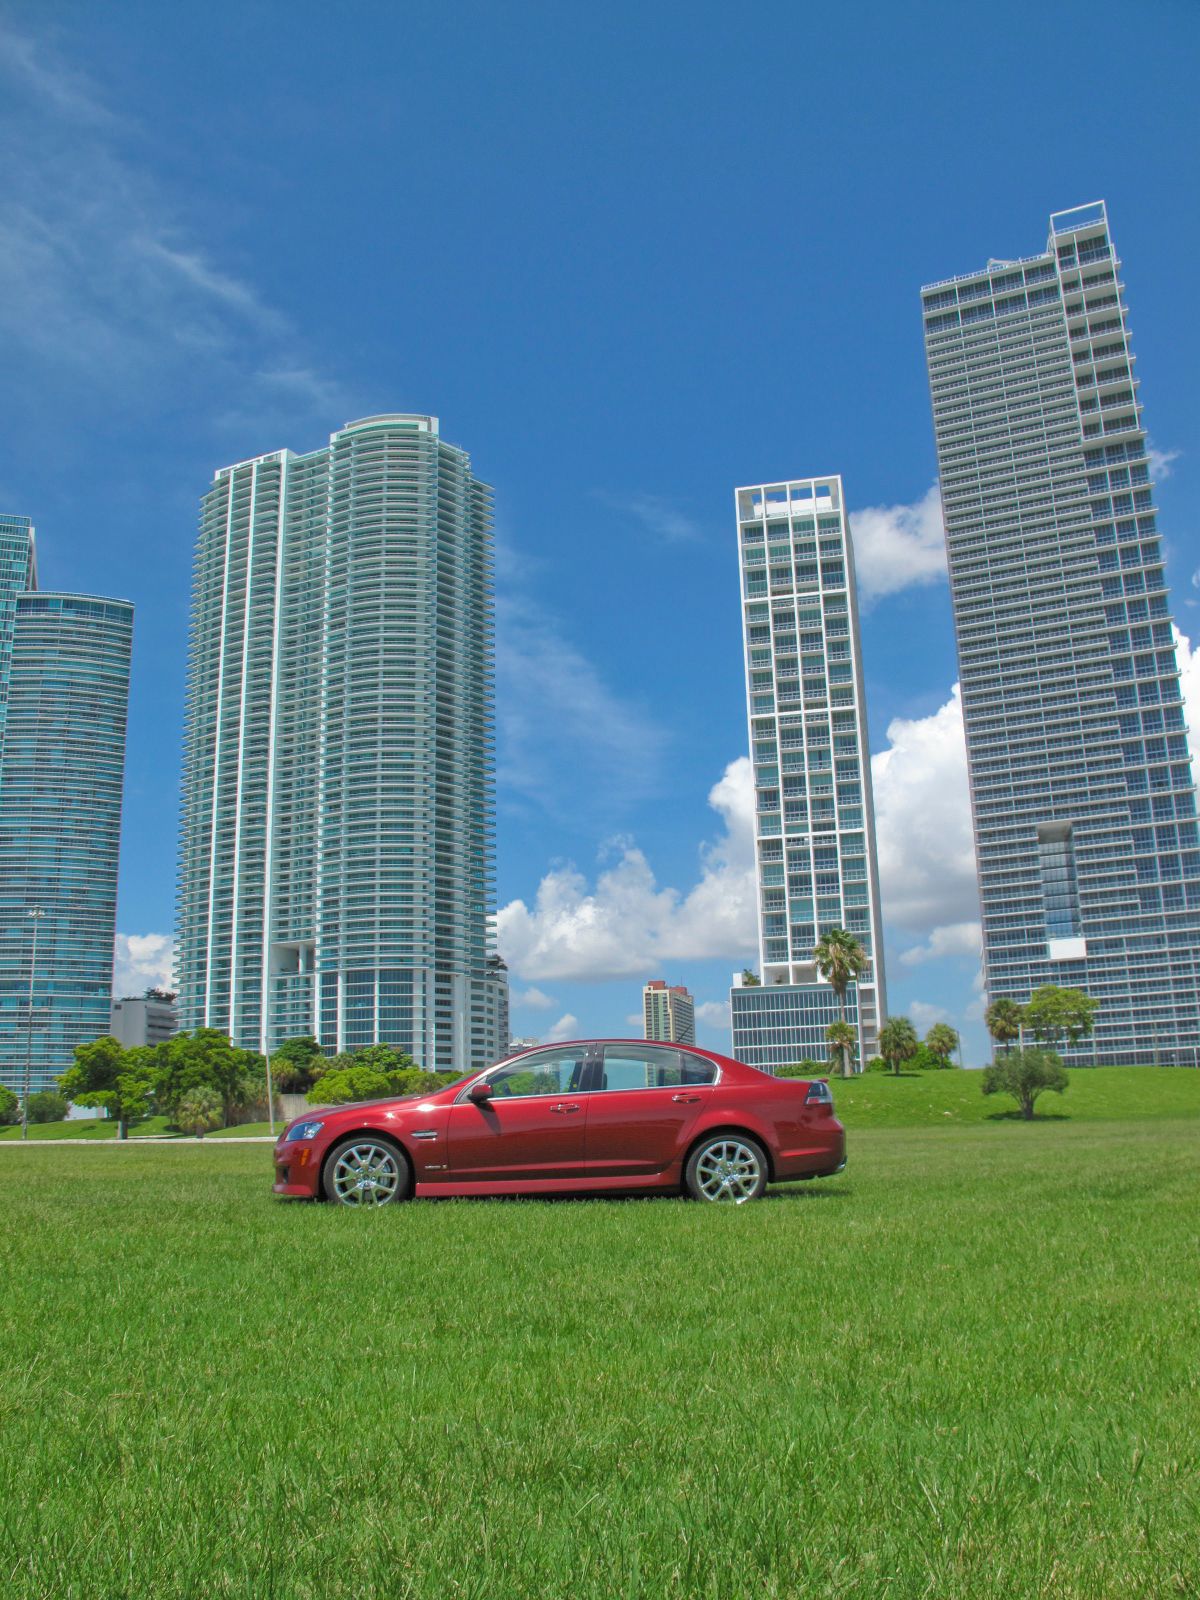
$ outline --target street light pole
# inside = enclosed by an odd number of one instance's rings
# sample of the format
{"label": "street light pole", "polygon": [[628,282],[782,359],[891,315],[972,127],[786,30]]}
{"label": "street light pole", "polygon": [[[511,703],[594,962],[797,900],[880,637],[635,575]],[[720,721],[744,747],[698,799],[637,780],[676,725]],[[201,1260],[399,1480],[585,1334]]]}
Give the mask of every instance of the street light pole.
{"label": "street light pole", "polygon": [[28,1134],[28,1113],[31,1079],[34,1000],[38,925],[45,912],[40,908],[30,908],[27,913],[32,922],[32,929],[28,1005],[26,1051],[22,1104],[21,1138],[26,1141]]}

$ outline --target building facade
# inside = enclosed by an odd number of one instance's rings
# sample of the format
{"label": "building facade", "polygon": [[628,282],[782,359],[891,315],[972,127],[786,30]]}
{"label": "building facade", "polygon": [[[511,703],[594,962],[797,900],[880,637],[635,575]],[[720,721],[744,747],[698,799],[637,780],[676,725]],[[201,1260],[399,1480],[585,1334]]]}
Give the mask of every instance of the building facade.
{"label": "building facade", "polygon": [[140,997],[126,997],[112,1001],[109,1033],[127,1048],[154,1046],[172,1037],[178,1030],[178,1017],[174,1002],[161,996],[148,995]]}
{"label": "building facade", "polygon": [[747,487],[736,491],[749,733],[754,771],[761,985],[734,984],[731,996],[734,1055],[748,1064],[771,1070],[803,1058],[823,1060],[828,1052],[824,1031],[838,1016],[836,997],[815,971],[813,951],[819,937],[833,927],[845,927],[862,942],[871,961],[867,971],[846,996],[846,1016],[859,1032],[859,1065],[877,1052],[878,1032],[886,1012],[882,933],[867,726],[852,545],[840,476]]}
{"label": "building facade", "polygon": [[1042,983],[1082,987],[1100,1002],[1095,1038],[1066,1053],[1075,1062],[1197,1061],[1200,1047],[1200,868],[1196,808],[1163,554],[1122,275],[1102,202],[1052,216],[1046,250],[925,287],[922,302],[956,630],[983,921],[987,995],[1023,1001]]}
{"label": "building facade", "polygon": [[350,423],[310,455],[279,451],[220,470],[203,501],[194,575],[184,759],[178,913],[180,1026],[221,1028],[242,1046],[269,1051],[291,1035],[314,1034],[327,1051],[351,1050],[382,1040],[409,1052],[425,1068],[464,1070],[496,1058],[503,1046],[497,969],[488,967],[488,926],[494,898],[492,492],[473,475],[467,453],[441,440],[436,417],[390,414]]}
{"label": "building facade", "polygon": [[657,1040],[695,1044],[695,1014],[693,997],[684,985],[668,986],[664,980],[652,980],[643,987],[644,1037],[648,1040]]}
{"label": "building facade", "polygon": [[109,1029],[133,612],[128,602],[38,590],[33,526],[24,518],[1,518],[0,523],[0,1081],[21,1092],[28,1064],[31,1091],[49,1088],[72,1065],[74,1046],[104,1035]]}

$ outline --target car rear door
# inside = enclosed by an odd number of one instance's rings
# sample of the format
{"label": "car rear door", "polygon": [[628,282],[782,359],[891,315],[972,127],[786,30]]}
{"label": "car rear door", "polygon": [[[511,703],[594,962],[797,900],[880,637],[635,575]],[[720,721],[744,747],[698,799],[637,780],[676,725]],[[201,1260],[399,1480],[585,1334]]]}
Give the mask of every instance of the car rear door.
{"label": "car rear door", "polygon": [[578,1045],[533,1052],[497,1067],[488,1076],[494,1096],[480,1103],[463,1098],[450,1107],[447,1142],[448,1164],[446,1182],[496,1182],[583,1177],[585,1167],[585,1127],[589,1097],[581,1091],[588,1058],[587,1047]]}
{"label": "car rear door", "polygon": [[705,1058],[669,1046],[632,1044],[605,1044],[588,1110],[586,1150],[587,1170],[589,1177],[646,1177],[664,1171],[683,1156],[691,1129],[712,1092],[717,1068]]}

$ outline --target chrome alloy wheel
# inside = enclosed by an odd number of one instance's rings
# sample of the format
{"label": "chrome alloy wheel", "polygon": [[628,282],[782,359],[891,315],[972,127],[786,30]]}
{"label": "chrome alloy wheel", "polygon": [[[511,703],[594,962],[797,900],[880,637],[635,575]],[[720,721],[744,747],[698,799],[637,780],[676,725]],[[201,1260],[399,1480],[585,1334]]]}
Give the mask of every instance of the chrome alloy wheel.
{"label": "chrome alloy wheel", "polygon": [[697,1162],[695,1176],[696,1186],[704,1199],[739,1204],[754,1197],[761,1185],[762,1175],[761,1158],[753,1148],[738,1139],[716,1141],[705,1149]]}
{"label": "chrome alloy wheel", "polygon": [[336,1158],[332,1174],[332,1186],[335,1197],[341,1204],[370,1206],[388,1204],[396,1199],[401,1186],[401,1170],[398,1157],[391,1147],[381,1143],[362,1141],[349,1146]]}

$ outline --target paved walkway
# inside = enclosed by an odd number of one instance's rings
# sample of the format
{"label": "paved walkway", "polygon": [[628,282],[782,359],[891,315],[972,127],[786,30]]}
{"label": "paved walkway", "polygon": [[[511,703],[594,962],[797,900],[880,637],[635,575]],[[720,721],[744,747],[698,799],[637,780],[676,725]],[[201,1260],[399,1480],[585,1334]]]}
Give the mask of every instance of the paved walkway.
{"label": "paved walkway", "polygon": [[89,1148],[94,1146],[108,1148],[115,1146],[126,1147],[137,1147],[150,1145],[199,1146],[206,1148],[228,1144],[257,1143],[275,1143],[275,1139],[269,1135],[241,1136],[233,1135],[220,1138],[197,1139],[192,1137],[144,1136],[121,1140],[114,1137],[65,1139],[0,1139],[0,1148],[33,1148],[56,1147]]}

